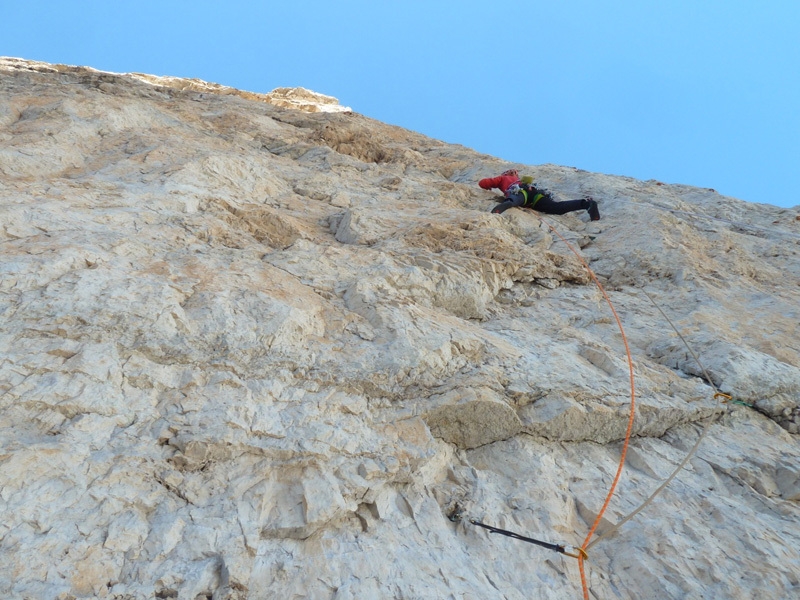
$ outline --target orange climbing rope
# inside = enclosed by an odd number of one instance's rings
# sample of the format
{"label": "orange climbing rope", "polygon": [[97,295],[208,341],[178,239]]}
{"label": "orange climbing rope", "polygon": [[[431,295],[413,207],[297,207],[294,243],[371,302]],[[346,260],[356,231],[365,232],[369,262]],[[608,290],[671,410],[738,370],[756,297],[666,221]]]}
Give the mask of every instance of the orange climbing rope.
{"label": "orange climbing rope", "polygon": [[[693,446],[676,468],[640,506],[598,537],[597,537],[587,546],[587,550],[616,531],[642,511],[665,489],[684,467],[696,452],[708,432],[711,421],[709,420],[705,425],[700,435]],[[733,400],[732,396],[718,391],[711,377],[697,355],[669,317],[646,290],[641,290],[666,320],[683,343],[700,368],[709,384],[714,390],[715,409],[720,403],[720,398],[724,404],[729,401],[750,406],[740,401]]]}
{"label": "orange climbing rope", "polygon": [[589,600],[589,590],[586,578],[584,564],[587,557],[587,550],[589,543],[610,503],[620,478],[625,461],[633,426],[635,414],[635,390],[633,364],[630,348],[620,319],[607,293],[599,280],[586,261],[564,237],[546,220],[537,214],[542,222],[565,243],[572,253],[578,258],[600,290],[610,308],[619,327],[626,352],[629,367],[630,383],[630,413],[618,468],[614,479],[605,500],[580,549],[577,557],[579,565],[584,600]]}

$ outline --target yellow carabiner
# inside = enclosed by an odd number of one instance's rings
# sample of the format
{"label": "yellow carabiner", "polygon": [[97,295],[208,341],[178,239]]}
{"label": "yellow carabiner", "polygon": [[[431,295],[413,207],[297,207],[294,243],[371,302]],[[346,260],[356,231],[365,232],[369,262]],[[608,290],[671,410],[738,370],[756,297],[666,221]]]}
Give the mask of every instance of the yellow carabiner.
{"label": "yellow carabiner", "polygon": [[588,560],[588,553],[584,549],[580,547],[576,547],[569,545],[562,546],[563,550],[563,554],[578,559],[583,558],[584,560]]}

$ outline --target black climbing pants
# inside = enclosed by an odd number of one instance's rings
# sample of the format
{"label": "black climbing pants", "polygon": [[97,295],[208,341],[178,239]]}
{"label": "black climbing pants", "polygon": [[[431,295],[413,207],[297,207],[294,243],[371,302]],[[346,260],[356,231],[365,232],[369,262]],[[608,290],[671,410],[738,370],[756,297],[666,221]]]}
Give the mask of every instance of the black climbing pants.
{"label": "black climbing pants", "polygon": [[[562,215],[574,211],[588,209],[590,205],[589,201],[585,199],[580,199],[564,201],[558,201],[554,200],[548,195],[543,195],[532,205],[528,202],[527,207],[532,208],[537,211],[548,214]],[[510,208],[524,206],[526,203],[526,197],[521,191],[514,194],[509,195],[506,200],[496,206],[492,211],[494,213],[501,213]],[[530,196],[534,195],[529,191]]]}

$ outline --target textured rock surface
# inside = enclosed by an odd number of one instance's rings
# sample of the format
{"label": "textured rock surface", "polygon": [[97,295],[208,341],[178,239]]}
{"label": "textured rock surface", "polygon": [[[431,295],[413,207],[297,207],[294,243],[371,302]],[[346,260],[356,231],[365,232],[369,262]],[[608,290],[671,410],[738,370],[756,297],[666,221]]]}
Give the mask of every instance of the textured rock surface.
{"label": "textured rock surface", "polygon": [[[446,518],[457,502],[474,518],[537,538],[580,545],[604,499],[619,458],[629,405],[628,365],[617,324],[580,261],[534,212],[517,210],[490,216],[493,196],[475,186],[477,179],[513,165],[534,175],[561,199],[591,195],[600,200],[601,222],[578,213],[546,219],[575,247],[603,281],[625,327],[635,366],[638,407],[628,464],[600,532],[636,508],[681,461],[706,424],[711,428],[694,459],[644,513],[592,548],[586,570],[592,593],[601,598],[786,598],[800,595],[800,445],[800,225],[796,211],[747,203],[702,189],[590,173],[567,167],[515,165],[365,118],[303,89],[261,96],[201,82],[2,59],[0,63],[0,533],[0,594],[10,598],[580,598],[578,564],[572,559]],[[703,364],[698,364],[647,295],[671,318]],[[739,403],[719,404],[707,379]]]}

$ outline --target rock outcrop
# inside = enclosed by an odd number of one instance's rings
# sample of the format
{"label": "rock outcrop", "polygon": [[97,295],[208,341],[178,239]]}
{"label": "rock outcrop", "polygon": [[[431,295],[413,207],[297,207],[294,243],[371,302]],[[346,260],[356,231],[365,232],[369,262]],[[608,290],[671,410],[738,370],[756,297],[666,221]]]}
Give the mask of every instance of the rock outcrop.
{"label": "rock outcrop", "polygon": [[[581,261],[587,262],[605,286],[624,326],[634,363],[637,410],[624,476],[597,533],[601,534],[637,507],[670,474],[706,427],[708,434],[687,466],[644,512],[592,548],[586,566],[590,590],[601,598],[789,598],[800,594],[800,342],[800,225],[796,210],[744,202],[703,189],[597,174],[555,165],[517,165],[371,120],[306,89],[254,94],[193,80],[113,73],[0,58],[0,508],[0,593],[7,598],[231,598],[579,598],[581,589],[576,560],[448,518],[456,505],[475,519],[532,537],[579,546],[601,507],[619,460],[630,405],[629,365],[617,323]],[[591,195],[599,200],[603,220],[591,223],[583,213],[548,218],[520,208],[491,216],[493,197],[475,182],[511,166],[525,170],[562,199]]]}

